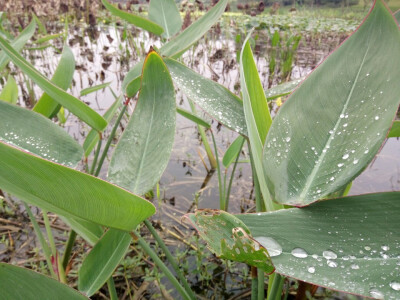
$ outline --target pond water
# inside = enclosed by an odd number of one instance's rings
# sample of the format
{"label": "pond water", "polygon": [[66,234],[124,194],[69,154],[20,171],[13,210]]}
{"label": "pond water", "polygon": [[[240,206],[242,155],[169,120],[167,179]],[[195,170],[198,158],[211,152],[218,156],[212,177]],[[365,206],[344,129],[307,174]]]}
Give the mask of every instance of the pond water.
{"label": "pond water", "polygon": [[[181,222],[181,218],[185,213],[192,212],[197,208],[219,208],[218,180],[216,173],[209,174],[202,160],[208,165],[207,157],[198,134],[196,125],[178,114],[174,147],[168,166],[160,181],[161,199],[152,199],[158,210],[153,219],[172,231],[181,232],[184,240],[193,229]],[[86,87],[111,81],[110,87],[119,95],[123,78],[128,71],[144,54],[152,45],[161,46],[160,41],[140,31],[133,31],[133,39],[129,42],[122,40],[123,27],[101,26],[91,28],[80,26],[70,26],[68,42],[74,53],[77,68],[74,77],[71,93],[75,96],[79,96],[79,92]],[[212,32],[182,56],[181,61],[202,75],[217,81],[233,91],[237,89],[239,77],[236,57],[241,45],[235,42],[236,32],[229,32],[225,35]],[[350,194],[358,194],[382,191],[400,190],[400,142],[396,139],[390,139],[385,143],[377,157],[353,183]],[[291,74],[292,80],[306,75],[333,49],[340,43],[344,36],[342,34],[323,39],[323,43],[317,43],[305,35],[295,56],[294,65]],[[251,174],[249,163],[240,163],[234,175],[234,180],[228,212],[238,213],[251,211],[255,208]],[[56,49],[62,49],[62,40],[55,40],[52,47],[41,50],[24,51],[31,61],[39,71],[49,77],[53,74],[60,56]],[[114,102],[114,97],[109,88],[80,98],[101,114]],[[203,118],[212,122],[212,130],[216,135],[219,158],[238,135],[215,122],[201,112]],[[268,87],[268,64],[267,55],[271,49],[262,41],[264,36],[260,31],[260,38],[257,42],[257,65],[264,86]],[[88,126],[80,122],[70,114],[64,127],[70,134],[82,143],[89,130]],[[177,90],[177,104],[182,108],[190,110],[186,97]],[[28,95],[21,85],[21,105],[31,106]],[[16,255],[10,260],[19,263],[25,259],[23,255]],[[16,245],[22,246],[29,238],[15,239]],[[16,72],[19,83],[25,82],[22,73]],[[240,160],[248,160],[246,146]],[[279,83],[279,74],[273,78],[273,84]],[[0,259],[5,258],[4,252],[0,246]],[[100,177],[105,178],[107,162]],[[36,98],[40,97],[41,91],[35,88]],[[128,112],[133,113],[134,101]],[[278,106],[272,105],[272,110],[276,111]],[[126,118],[121,127],[126,126]]]}

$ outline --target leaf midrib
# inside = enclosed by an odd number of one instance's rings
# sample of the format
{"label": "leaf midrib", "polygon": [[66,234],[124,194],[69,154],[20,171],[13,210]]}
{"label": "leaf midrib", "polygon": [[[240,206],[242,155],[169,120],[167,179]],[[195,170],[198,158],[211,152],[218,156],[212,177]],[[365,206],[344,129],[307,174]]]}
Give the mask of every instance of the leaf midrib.
{"label": "leaf midrib", "polygon": [[155,98],[156,90],[154,86],[153,87],[153,96],[152,111],[148,133],[146,139],[145,144],[141,157],[137,174],[136,180],[134,186],[132,190],[133,193],[137,193],[137,189],[140,177],[143,169],[144,159],[146,155],[149,142],[150,138],[150,134],[148,134],[152,131],[154,115],[155,107]]}
{"label": "leaf midrib", "polygon": [[[301,194],[300,193],[299,199],[300,201],[304,200],[306,195],[309,191],[312,184],[318,172],[325,157],[329,151],[325,151],[320,153],[322,153],[314,167],[305,184]],[[356,85],[362,69],[364,65],[366,57],[369,51],[370,45],[370,39],[368,39],[368,45],[362,60],[348,96],[342,110],[339,115],[344,114],[346,111],[353,94]],[[342,119],[339,117],[333,129],[333,133],[329,137],[327,141],[322,149],[330,149],[330,145],[332,141],[335,137]]]}

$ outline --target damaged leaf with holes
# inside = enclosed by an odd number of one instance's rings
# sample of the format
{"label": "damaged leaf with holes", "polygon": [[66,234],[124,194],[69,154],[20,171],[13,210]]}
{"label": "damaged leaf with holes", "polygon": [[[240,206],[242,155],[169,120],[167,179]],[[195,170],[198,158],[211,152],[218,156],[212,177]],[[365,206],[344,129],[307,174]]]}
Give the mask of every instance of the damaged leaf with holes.
{"label": "damaged leaf with holes", "polygon": [[207,242],[209,249],[219,257],[239,262],[243,262],[261,269],[268,273],[272,273],[274,270],[268,251],[250,236],[250,231],[244,223],[234,216],[222,211],[204,210],[200,210],[193,214],[187,215],[192,224],[198,231],[201,237]]}

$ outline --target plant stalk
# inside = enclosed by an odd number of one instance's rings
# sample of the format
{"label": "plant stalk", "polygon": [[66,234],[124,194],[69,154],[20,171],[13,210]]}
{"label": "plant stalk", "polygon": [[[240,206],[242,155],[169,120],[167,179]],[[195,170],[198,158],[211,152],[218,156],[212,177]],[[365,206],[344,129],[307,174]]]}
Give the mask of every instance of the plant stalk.
{"label": "plant stalk", "polygon": [[112,275],[107,281],[108,291],[109,289],[110,299],[113,300],[118,300],[118,296],[116,290],[114,282]]}
{"label": "plant stalk", "polygon": [[213,133],[212,130],[210,130],[213,142],[216,159],[217,163],[218,181],[219,190],[220,204],[220,210],[226,210],[225,203],[225,197],[222,188],[222,184],[221,173],[218,155],[217,147],[215,138]]}
{"label": "plant stalk", "polygon": [[174,269],[181,283],[184,287],[187,293],[190,297],[192,299],[196,299],[195,295],[189,286],[188,282],[187,281],[183,275],[179,267],[171,253],[163,241],[160,237],[157,232],[148,219],[147,218],[144,222],[144,223],[151,233],[157,242],[158,244],[164,252],[167,258],[171,265]]}
{"label": "plant stalk", "polygon": [[188,300],[192,300],[192,298],[188,295],[186,291],[167,267],[158,256],[151,248],[147,243],[139,234],[135,232],[135,234],[138,238],[137,242],[152,259],[156,265],[157,265],[170,281],[183,298],[183,299]]}
{"label": "plant stalk", "polygon": [[62,263],[63,268],[65,271],[67,267],[69,262],[69,258],[71,254],[74,243],[77,236],[77,233],[73,230],[71,228],[69,235],[63,256]]}
{"label": "plant stalk", "polygon": [[27,204],[27,203],[22,201],[22,202],[29,217],[32,223],[35,233],[38,238],[45,256],[48,267],[51,275],[54,279],[58,280],[58,278],[53,269],[51,259],[51,251],[47,243],[33,214],[30,208]]}
{"label": "plant stalk", "polygon": [[99,152],[101,151],[102,140],[102,136],[99,132],[100,138],[98,142],[97,147],[94,158],[92,164],[89,174],[93,174],[94,173],[97,162],[99,156]]}
{"label": "plant stalk", "polygon": [[252,282],[251,293],[251,300],[258,300],[258,281],[257,268],[252,266],[251,269]]}
{"label": "plant stalk", "polygon": [[268,300],[275,300],[280,299],[282,292],[284,277],[281,275],[277,273],[275,273],[270,293],[269,292]]}

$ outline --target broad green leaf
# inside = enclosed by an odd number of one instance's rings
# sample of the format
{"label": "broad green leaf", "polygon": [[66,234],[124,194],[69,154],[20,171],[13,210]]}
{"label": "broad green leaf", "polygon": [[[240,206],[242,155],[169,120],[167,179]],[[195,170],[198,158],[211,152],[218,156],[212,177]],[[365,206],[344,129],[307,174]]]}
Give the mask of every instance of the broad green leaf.
{"label": "broad green leaf", "polygon": [[149,19],[156,23],[160,25],[164,30],[163,36],[168,39],[173,36],[178,32],[179,32],[182,26],[182,21],[181,16],[174,0],[151,0],[149,7]]}
{"label": "broad green leaf", "polygon": [[226,169],[227,168],[234,162],[238,155],[240,155],[241,149],[242,149],[245,138],[241,136],[238,136],[225,152],[222,162]]}
{"label": "broad green leaf", "polygon": [[137,194],[144,194],[157,183],[168,163],[174,139],[176,111],[174,87],[167,68],[161,58],[156,52],[152,51],[148,55],[144,64],[141,87],[139,98],[134,111],[128,124],[112,156],[108,172],[108,177],[110,181]]}
{"label": "broad green leaf", "polygon": [[157,35],[161,35],[164,31],[162,27],[155,23],[142,17],[133,14],[120,10],[105,0],[102,0],[102,4],[114,15],[132,24],[145,30],[153,33]]}
{"label": "broad green leaf", "polygon": [[246,121],[248,123],[248,119],[246,107],[250,108],[249,114],[250,112],[254,120],[256,132],[261,143],[263,145],[272,121],[269,109],[260,78],[259,77],[257,67],[254,60],[250,44],[246,41],[243,47],[240,58],[240,74],[243,79],[241,79],[241,85],[243,92],[243,97],[245,102],[249,102],[250,106],[244,105]]}
{"label": "broad green leaf", "polygon": [[242,101],[227,89],[221,85],[198,74],[182,64],[172,59],[166,58],[165,62],[168,68],[176,86],[198,105],[219,122],[228,127],[244,135],[247,134],[243,110]]}
{"label": "broad green leaf", "polygon": [[[35,31],[36,27],[36,23],[33,19],[30,24],[20,33],[18,37],[14,39],[11,43],[11,45],[15,51],[20,52],[27,42],[33,35]],[[2,50],[0,53],[0,73],[8,63],[10,60],[6,53]]]}
{"label": "broad green leaf", "polygon": [[179,108],[177,108],[177,113],[178,113],[184,117],[196,123],[197,124],[202,126],[206,128],[210,128],[211,127],[209,123],[206,122],[206,121],[190,112]]}
{"label": "broad green leaf", "polygon": [[0,47],[9,57],[13,62],[16,65],[27,75],[43,90],[54,100],[63,106],[83,121],[95,129],[101,131],[106,127],[107,123],[101,116],[88,106],[76,98],[61,89],[51,82],[39,72],[17,52],[0,36]]}
{"label": "broad green leaf", "polygon": [[399,120],[395,120],[397,121],[394,121],[388,135],[388,138],[395,137],[400,137],[400,122]]}
{"label": "broad green leaf", "polygon": [[[72,51],[68,46],[64,46],[62,54],[58,65],[51,80],[51,82],[63,90],[67,90],[71,84],[73,76],[75,69],[75,60]],[[33,110],[49,118],[53,117],[57,114],[61,107],[61,105],[50,97],[47,93],[44,93],[36,104],[33,108]]]}
{"label": "broad green leaf", "polygon": [[[174,89],[170,75],[162,59],[156,52],[152,51],[148,55],[144,63],[140,94],[135,109],[127,126],[112,156],[108,173],[109,180],[137,194],[143,194],[153,187],[159,180],[168,163],[174,139],[176,110]],[[129,234],[110,229],[104,238],[99,241],[94,247],[95,252],[91,252],[84,261],[85,269],[80,274],[80,288],[92,294],[104,284],[125,254],[131,239]],[[107,241],[112,239],[113,243]]]}
{"label": "broad green leaf", "polygon": [[86,88],[82,90],[81,89],[80,95],[83,96],[84,96],[97,91],[105,88],[109,86],[111,82],[108,82],[94,86]]}
{"label": "broad green leaf", "polygon": [[301,78],[288,82],[283,83],[279,85],[273,87],[265,91],[266,97],[268,101],[281,97],[288,95],[304,80],[304,78]]}
{"label": "broad green leaf", "polygon": [[85,220],[72,217],[61,217],[62,220],[66,223],[76,232],[83,238],[91,245],[95,245],[103,234],[104,233],[102,227],[99,225]]}
{"label": "broad green leaf", "polygon": [[18,100],[18,87],[16,82],[14,78],[10,75],[8,75],[7,83],[5,84],[0,93],[0,100],[14,104],[16,104]]}
{"label": "broad green leaf", "polygon": [[304,206],[324,197],[347,185],[365,168],[377,153],[390,127],[399,104],[400,86],[396,81],[400,76],[400,31],[393,17],[382,2],[378,0],[370,13],[355,33],[351,36],[316,69],[308,77],[291,95],[279,111],[269,132],[264,149],[264,169],[273,198],[276,202],[298,206]]}
{"label": "broad green leaf", "polygon": [[194,214],[185,215],[198,231],[200,235],[207,243],[209,249],[219,257],[235,261],[244,262],[262,269],[268,273],[272,273],[274,268],[267,250],[261,246],[258,242],[251,238],[249,229],[244,223],[234,216],[223,211],[209,210],[199,210]]}
{"label": "broad green leaf", "polygon": [[83,155],[83,149],[73,138],[60,127],[41,115],[21,107],[1,101],[0,102],[0,140],[51,161],[71,167],[75,167],[81,159]]}
{"label": "broad green leaf", "polygon": [[301,209],[296,208],[278,211],[273,213],[245,214],[236,216],[249,228],[253,238],[266,247],[278,273],[317,285],[364,296],[382,299],[400,299],[400,270],[398,252],[400,241],[400,232],[395,229],[400,227],[400,192],[391,192],[350,197],[320,202]]}
{"label": "broad green leaf", "polygon": [[199,19],[170,41],[162,46],[160,50],[163,56],[172,57],[177,57],[187,49],[205,34],[217,21],[224,11],[229,0],[221,0],[204,15]]}
{"label": "broad green leaf", "polygon": [[0,263],[0,282],[1,298],[5,300],[17,299],[32,300],[40,299],[44,300],[63,299],[67,300],[84,299],[89,299],[84,296],[74,289],[53,279],[46,276],[30,270],[4,263]]}
{"label": "broad green leaf", "polygon": [[110,229],[100,239],[84,260],[80,269],[79,268],[78,286],[79,290],[89,296],[92,296],[96,291],[100,289],[103,285],[113,273],[120,261],[127,251],[131,241],[131,236],[125,232],[116,230]]}
{"label": "broad green leaf", "polygon": [[268,131],[272,121],[267,103],[258,73],[254,60],[249,41],[251,32],[246,39],[241,51],[240,60],[240,81],[243,98],[243,108],[246,121],[250,146],[250,150],[254,161],[254,165],[258,178],[265,205],[267,211],[275,210],[279,207],[273,203],[266,183],[264,171],[262,167],[262,150],[266,135]]}
{"label": "broad green leaf", "polygon": [[66,167],[42,159],[16,149],[0,141],[0,189],[18,197],[22,200],[45,209],[67,217],[76,217],[106,226],[127,231],[131,231],[144,219],[154,214],[155,208],[150,202],[102,180]]}
{"label": "broad green leaf", "polygon": [[[85,157],[88,157],[96,145],[100,138],[99,134],[100,133],[92,129],[87,136],[83,144],[84,152]],[[122,103],[121,98],[123,97],[119,97],[111,106],[106,112],[103,117],[108,123],[111,122],[111,121],[115,114],[117,110],[121,105]]]}
{"label": "broad green leaf", "polygon": [[140,61],[127,73],[123,81],[122,86],[122,90],[126,93],[127,97],[132,97],[139,91],[140,87],[141,78],[140,78],[143,66],[143,61]]}

